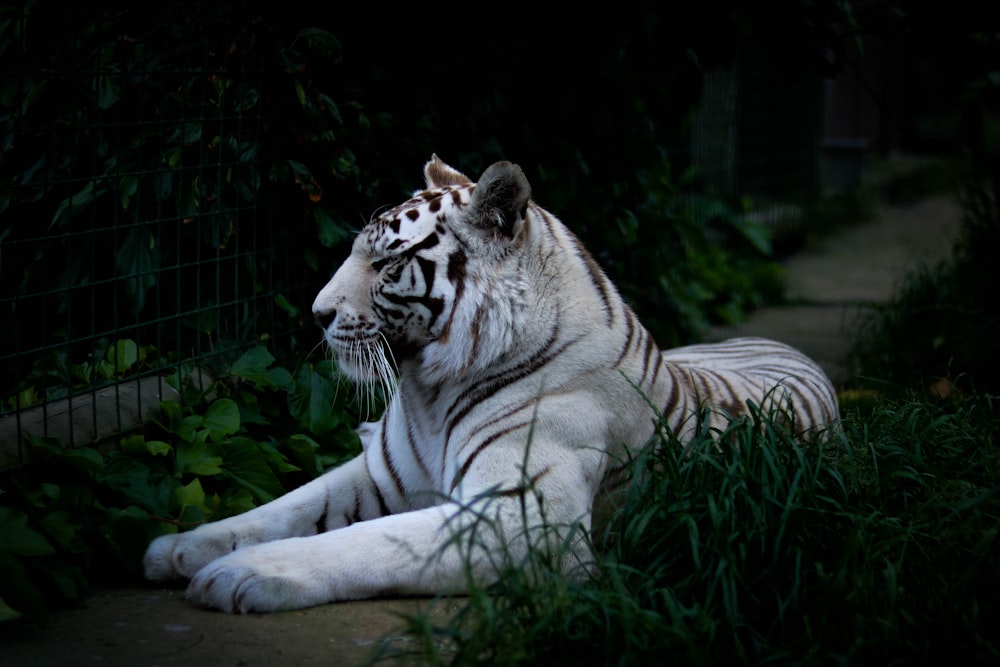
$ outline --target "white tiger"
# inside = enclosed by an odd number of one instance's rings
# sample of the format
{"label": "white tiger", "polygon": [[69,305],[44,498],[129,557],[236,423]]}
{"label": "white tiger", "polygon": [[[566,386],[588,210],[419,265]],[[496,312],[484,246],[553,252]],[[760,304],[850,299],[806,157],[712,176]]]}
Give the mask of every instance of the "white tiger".
{"label": "white tiger", "polygon": [[[385,595],[462,593],[470,579],[489,582],[496,549],[520,559],[539,533],[524,529],[541,525],[589,529],[596,496],[620,482],[623,456],[647,443],[654,433],[657,405],[674,433],[686,438],[701,407],[717,408],[714,424],[724,425],[726,414],[746,413],[746,400],[782,408],[798,430],[820,429],[838,418],[838,406],[832,385],[817,365],[789,346],[762,339],[745,339],[662,352],[592,258],[566,226],[533,202],[523,170],[507,161],[491,165],[475,183],[434,156],[425,166],[427,190],[371,221],[355,240],[351,254],[318,295],[312,309],[343,372],[361,383],[388,382],[396,387],[382,419],[362,426],[363,453],[344,465],[260,508],[186,532],[157,538],[145,554],[145,574],[152,579],[189,578],[188,595],[194,602],[232,612],[268,611]],[[562,560],[567,572],[591,559],[587,541],[580,536]],[[475,524],[479,551],[460,550],[454,537]]]}

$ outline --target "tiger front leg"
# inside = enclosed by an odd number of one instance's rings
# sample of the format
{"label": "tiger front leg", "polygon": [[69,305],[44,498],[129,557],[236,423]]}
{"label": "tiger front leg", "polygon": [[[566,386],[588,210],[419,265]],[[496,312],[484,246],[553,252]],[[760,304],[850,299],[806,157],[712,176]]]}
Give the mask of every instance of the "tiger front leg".
{"label": "tiger front leg", "polygon": [[565,475],[565,466],[543,465],[527,484],[517,480],[496,488],[483,483],[495,479],[498,468],[514,469],[506,462],[481,467],[494,472],[468,488],[473,502],[453,502],[381,517],[322,534],[269,542],[233,552],[207,565],[196,574],[187,589],[188,598],[201,605],[229,612],[265,612],[301,608],[330,602],[382,596],[456,594],[467,592],[470,582],[487,586],[503,568],[527,568],[532,550],[569,576],[584,576],[591,561],[585,534],[589,526],[589,498],[582,477]]}
{"label": "tiger front leg", "polygon": [[[545,538],[564,550],[568,536],[581,535],[578,529],[559,535],[539,527],[526,531],[522,523],[519,500],[503,497],[492,506],[460,507],[456,505],[441,505],[387,516],[319,535],[275,541],[234,552],[207,565],[195,575],[187,589],[187,597],[195,603],[230,613],[254,613],[296,609],[332,602],[386,596],[456,594],[466,593],[470,584],[485,585],[496,579],[499,567],[523,567],[531,538],[535,548]],[[576,550],[562,553],[566,574],[581,574],[587,546],[581,542]]]}
{"label": "tiger front leg", "polygon": [[359,456],[345,464],[271,502],[240,515],[203,525],[189,532],[160,536],[150,544],[144,557],[145,576],[152,581],[167,581],[173,579],[189,579],[208,564],[232,552],[254,545],[292,537],[308,536],[345,525],[351,521],[367,518],[372,514],[365,506],[370,504],[360,490],[371,486],[363,458]]}

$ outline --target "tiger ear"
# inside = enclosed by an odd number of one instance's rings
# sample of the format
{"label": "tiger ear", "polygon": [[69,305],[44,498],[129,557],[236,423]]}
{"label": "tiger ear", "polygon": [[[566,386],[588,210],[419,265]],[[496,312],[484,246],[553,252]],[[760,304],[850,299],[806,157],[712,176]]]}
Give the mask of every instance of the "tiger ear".
{"label": "tiger ear", "polygon": [[509,162],[503,161],[495,163],[486,169],[476,184],[470,204],[469,213],[471,222],[479,227],[497,230],[507,238],[513,238],[520,232],[527,214],[527,206],[531,193],[530,186],[521,168]]}
{"label": "tiger ear", "polygon": [[468,177],[448,165],[444,162],[434,153],[430,160],[425,164],[424,171],[427,189],[439,188],[451,185],[469,185],[473,182]]}

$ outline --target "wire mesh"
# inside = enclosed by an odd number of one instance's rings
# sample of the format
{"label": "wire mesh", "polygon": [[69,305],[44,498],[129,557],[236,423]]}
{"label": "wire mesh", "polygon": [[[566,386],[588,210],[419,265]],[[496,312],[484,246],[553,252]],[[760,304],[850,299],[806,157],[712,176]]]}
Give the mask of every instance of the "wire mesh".
{"label": "wire mesh", "polygon": [[57,437],[65,446],[87,444],[138,425],[163,397],[183,396],[185,382],[202,380],[242,348],[268,337],[293,336],[305,326],[294,305],[309,302],[305,273],[288,258],[301,255],[294,213],[275,222],[276,195],[268,189],[259,152],[266,131],[267,111],[259,102],[264,72],[252,49],[217,25],[181,48],[172,40],[178,30],[193,34],[182,22],[121,23],[100,12],[69,14],[61,21],[47,20],[43,36],[26,4],[1,14],[3,99],[0,210],[0,368],[0,468],[26,461],[25,436]]}

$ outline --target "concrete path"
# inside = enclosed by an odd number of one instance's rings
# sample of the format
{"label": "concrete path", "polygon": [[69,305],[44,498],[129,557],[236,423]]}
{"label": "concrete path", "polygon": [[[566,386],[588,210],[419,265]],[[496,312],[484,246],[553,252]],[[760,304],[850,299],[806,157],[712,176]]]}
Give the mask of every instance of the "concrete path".
{"label": "concrete path", "polygon": [[[152,587],[121,590],[99,590],[87,598],[79,609],[52,614],[45,624],[0,626],[0,666],[69,665],[213,665],[356,665],[368,657],[379,639],[397,634],[402,627],[399,614],[413,614],[427,601],[397,600],[334,604],[308,610],[267,615],[230,616],[193,607],[184,600],[182,590]],[[840,387],[849,382],[846,358],[849,328],[857,314],[874,303],[884,302],[906,271],[920,261],[934,261],[947,255],[960,220],[960,209],[951,198],[932,198],[906,206],[885,208],[877,221],[847,229],[786,260],[789,304],[760,310],[738,327],[712,330],[708,338],[716,340],[736,335],[762,335],[792,343],[817,359]],[[438,609],[447,615],[453,606]]]}
{"label": "concrete path", "polygon": [[777,339],[797,347],[820,363],[838,389],[850,385],[851,379],[847,357],[850,341],[860,316],[877,304],[886,302],[908,271],[922,264],[933,264],[949,255],[961,221],[961,208],[953,197],[934,197],[903,206],[882,207],[875,221],[847,228],[790,257],[784,264],[787,286],[787,302],[782,305],[760,309],[738,326],[713,328],[705,340],[714,341],[736,336],[751,335]]}

